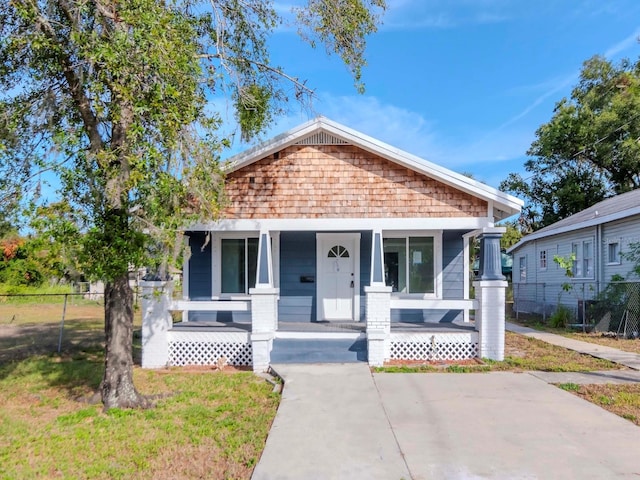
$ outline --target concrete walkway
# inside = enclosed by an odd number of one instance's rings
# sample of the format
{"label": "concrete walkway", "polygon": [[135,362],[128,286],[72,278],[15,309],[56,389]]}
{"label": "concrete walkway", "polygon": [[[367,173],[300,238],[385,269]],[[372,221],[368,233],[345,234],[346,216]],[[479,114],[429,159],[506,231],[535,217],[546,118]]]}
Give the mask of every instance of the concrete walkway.
{"label": "concrete walkway", "polygon": [[[372,373],[365,363],[338,364],[273,365],[274,369],[285,381],[282,399],[262,456],[253,474],[253,480],[297,479],[466,480],[493,479],[567,479],[640,478],[640,462],[637,451],[640,440],[640,427],[548,383],[624,383],[640,381],[640,371],[623,370],[580,374],[535,372],[523,373],[498,372],[485,374],[404,374]],[[640,356],[509,324],[507,328],[560,346],[621,363],[630,368],[640,369]]]}
{"label": "concrete walkway", "polygon": [[395,438],[367,363],[351,363],[347,364],[323,364],[273,365],[272,367],[285,381],[281,403],[269,434],[265,449],[252,477],[255,480],[293,479],[297,480],[352,479],[373,479],[398,480],[411,478]]}
{"label": "concrete walkway", "polygon": [[611,361],[635,370],[640,370],[640,354],[626,352],[613,348],[573,339],[551,333],[539,331],[534,329],[507,322],[506,327],[507,330],[544,341],[548,343],[593,356]]}

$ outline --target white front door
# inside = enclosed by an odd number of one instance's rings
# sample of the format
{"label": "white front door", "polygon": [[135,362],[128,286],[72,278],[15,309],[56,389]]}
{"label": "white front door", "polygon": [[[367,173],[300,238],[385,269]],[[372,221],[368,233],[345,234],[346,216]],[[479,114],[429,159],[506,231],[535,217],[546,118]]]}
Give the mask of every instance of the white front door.
{"label": "white front door", "polygon": [[360,234],[317,234],[317,320],[353,320],[359,317],[355,314],[359,308],[359,256]]}

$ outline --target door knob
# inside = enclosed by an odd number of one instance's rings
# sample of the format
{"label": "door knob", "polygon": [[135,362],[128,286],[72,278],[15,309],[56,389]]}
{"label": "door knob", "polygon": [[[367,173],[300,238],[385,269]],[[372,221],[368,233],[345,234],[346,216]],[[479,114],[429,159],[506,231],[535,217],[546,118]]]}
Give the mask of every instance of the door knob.
{"label": "door knob", "polygon": [[354,281],[352,280],[350,284],[350,287],[353,288],[354,288]]}

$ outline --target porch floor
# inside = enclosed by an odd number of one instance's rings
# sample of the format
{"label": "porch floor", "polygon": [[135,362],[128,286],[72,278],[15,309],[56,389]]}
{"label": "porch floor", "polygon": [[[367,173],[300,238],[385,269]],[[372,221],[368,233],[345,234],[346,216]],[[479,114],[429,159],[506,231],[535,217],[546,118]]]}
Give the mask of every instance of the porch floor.
{"label": "porch floor", "polygon": [[[318,322],[278,322],[278,332],[310,332],[333,333],[366,333],[366,322],[359,322],[322,321]],[[469,331],[475,331],[475,323],[425,323],[391,322],[391,330],[397,332],[411,332],[418,333],[435,332],[439,333]],[[202,331],[213,330],[223,332],[251,332],[251,323],[204,321],[192,321],[190,322],[178,322],[173,325],[173,329],[181,331]]]}

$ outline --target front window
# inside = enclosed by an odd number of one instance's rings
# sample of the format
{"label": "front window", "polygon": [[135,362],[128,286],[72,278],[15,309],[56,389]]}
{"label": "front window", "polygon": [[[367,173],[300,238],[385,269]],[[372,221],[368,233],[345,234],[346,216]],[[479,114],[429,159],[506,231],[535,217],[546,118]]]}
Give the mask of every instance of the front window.
{"label": "front window", "polygon": [[250,288],[255,288],[258,250],[258,238],[240,238],[236,239],[221,239],[221,260],[222,264],[221,273],[221,293],[234,293],[247,294]]}
{"label": "front window", "polygon": [[383,242],[385,269],[385,281],[387,286],[391,286],[393,292],[408,293],[435,293],[434,237],[405,237],[403,238],[385,238]]}

